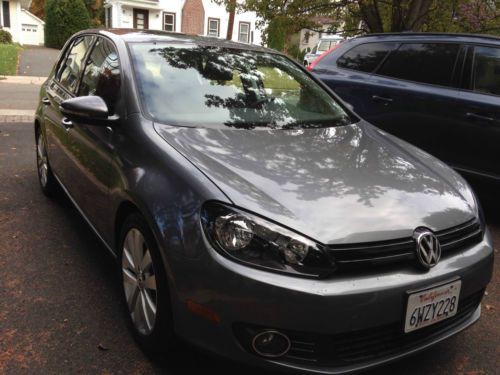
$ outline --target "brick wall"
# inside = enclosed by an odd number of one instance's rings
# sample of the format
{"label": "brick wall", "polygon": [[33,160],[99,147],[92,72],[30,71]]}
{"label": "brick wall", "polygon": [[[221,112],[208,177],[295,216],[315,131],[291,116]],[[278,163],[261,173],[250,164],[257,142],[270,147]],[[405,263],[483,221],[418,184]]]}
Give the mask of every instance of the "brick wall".
{"label": "brick wall", "polygon": [[191,34],[204,35],[204,9],[203,5],[202,0],[186,0],[182,12],[182,16],[181,31],[184,33]]}

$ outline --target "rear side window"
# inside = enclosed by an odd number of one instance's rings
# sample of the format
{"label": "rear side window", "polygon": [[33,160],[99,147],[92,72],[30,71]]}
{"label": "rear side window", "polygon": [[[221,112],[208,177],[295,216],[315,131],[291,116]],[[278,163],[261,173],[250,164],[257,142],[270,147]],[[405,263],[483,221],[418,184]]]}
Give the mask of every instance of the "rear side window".
{"label": "rear side window", "polygon": [[475,47],[473,68],[472,89],[475,91],[495,95],[500,95],[500,48],[484,47]]}
{"label": "rear side window", "polygon": [[461,46],[457,44],[431,43],[413,43],[401,45],[399,49],[390,55],[377,73],[381,75],[417,82],[446,86],[451,86],[451,82],[458,54]]}
{"label": "rear side window", "polygon": [[55,79],[63,86],[71,92],[75,92],[78,82],[78,80],[83,69],[83,60],[88,49],[92,43],[93,37],[87,36],[76,39],[65,57],[65,59],[60,66]]}
{"label": "rear side window", "polygon": [[[396,47],[396,43],[367,43],[355,47],[347,52],[337,60],[337,66],[344,68],[365,72],[373,72],[376,68],[382,61],[388,53]],[[328,64],[327,55],[318,65],[324,64]]]}
{"label": "rear side window", "polygon": [[89,95],[96,96],[100,96],[106,102],[110,114],[114,113],[120,86],[120,69],[118,55],[113,44],[106,39],[99,38],[96,43],[87,61],[84,74],[80,86],[78,96],[85,96]]}

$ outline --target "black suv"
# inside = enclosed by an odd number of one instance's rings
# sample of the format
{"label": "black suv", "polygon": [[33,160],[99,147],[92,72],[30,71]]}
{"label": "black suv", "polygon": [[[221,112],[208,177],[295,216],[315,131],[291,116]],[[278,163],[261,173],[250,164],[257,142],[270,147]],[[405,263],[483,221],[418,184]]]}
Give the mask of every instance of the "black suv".
{"label": "black suv", "polygon": [[312,65],[311,70],[343,99],[352,105],[357,113],[375,125],[418,146],[446,162],[459,171],[468,174],[477,175],[500,181],[500,38],[495,37],[463,34],[400,33],[396,34],[373,34],[355,38],[343,43],[322,56]]}

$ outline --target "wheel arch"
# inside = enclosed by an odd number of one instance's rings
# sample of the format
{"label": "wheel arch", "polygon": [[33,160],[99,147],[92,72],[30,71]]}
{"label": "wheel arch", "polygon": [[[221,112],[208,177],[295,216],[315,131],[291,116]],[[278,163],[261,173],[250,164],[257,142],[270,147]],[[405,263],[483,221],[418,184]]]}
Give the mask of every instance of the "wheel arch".
{"label": "wheel arch", "polygon": [[113,233],[114,237],[114,241],[113,248],[117,257],[121,257],[120,240],[121,231],[127,217],[135,213],[141,215],[146,221],[153,236],[157,243],[168,278],[172,280],[172,274],[169,263],[167,259],[167,256],[162,235],[160,230],[156,222],[152,216],[148,214],[147,208],[129,197],[124,197],[117,208],[114,220],[114,229]]}
{"label": "wheel arch", "polygon": [[120,262],[121,253],[121,249],[119,249],[120,243],[120,237],[122,228],[127,218],[128,217],[133,214],[139,214],[144,218],[157,244],[166,274],[168,286],[169,298],[171,303],[175,303],[173,298],[176,294],[176,288],[175,279],[165,253],[165,248],[161,240],[161,236],[155,221],[141,208],[141,206],[133,201],[129,197],[125,197],[118,206],[115,217],[114,232],[114,248],[115,254]]}
{"label": "wheel arch", "polygon": [[[120,253],[119,245],[121,229],[127,217],[134,213],[138,213],[147,219],[145,215],[141,211],[138,206],[133,203],[133,202],[129,200],[125,200],[120,203],[116,212],[114,224],[114,247],[117,257]],[[154,232],[152,228],[150,229]]]}
{"label": "wheel arch", "polygon": [[35,119],[34,124],[34,130],[35,142],[39,131],[41,131],[41,124],[39,120],[37,119]]}

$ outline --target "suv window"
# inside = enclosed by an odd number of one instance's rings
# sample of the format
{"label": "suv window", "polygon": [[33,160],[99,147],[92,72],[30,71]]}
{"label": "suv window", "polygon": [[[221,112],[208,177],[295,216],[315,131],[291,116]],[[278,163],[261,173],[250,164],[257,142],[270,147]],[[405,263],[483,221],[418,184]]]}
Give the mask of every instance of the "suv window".
{"label": "suv window", "polygon": [[399,49],[390,55],[377,73],[382,75],[411,81],[446,86],[451,86],[452,77],[458,54],[461,45],[456,44],[434,43],[412,43],[410,44],[402,44]]}
{"label": "suv window", "polygon": [[89,36],[81,37],[75,40],[59,69],[57,73],[56,78],[60,83],[63,86],[71,92],[75,92],[83,66],[83,60],[87,51],[93,40],[93,37]]}
{"label": "suv window", "polygon": [[118,55],[114,46],[109,40],[103,38],[99,38],[94,46],[92,51],[87,61],[84,74],[80,86],[78,96],[100,96],[106,102],[110,114],[114,113],[120,86],[120,69]]}
{"label": "suv window", "polygon": [[475,91],[496,95],[500,95],[500,49],[491,47],[475,47],[474,53],[472,89]]}
{"label": "suv window", "polygon": [[[383,59],[384,59],[388,52],[392,50],[396,47],[396,43],[387,42],[385,43],[369,43],[358,45],[347,52],[337,60],[337,66],[349,69],[366,72],[373,72]],[[328,63],[327,56],[320,62]]]}

